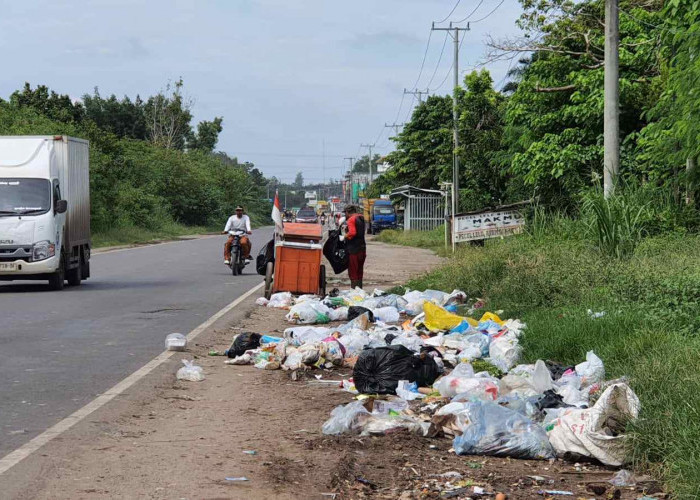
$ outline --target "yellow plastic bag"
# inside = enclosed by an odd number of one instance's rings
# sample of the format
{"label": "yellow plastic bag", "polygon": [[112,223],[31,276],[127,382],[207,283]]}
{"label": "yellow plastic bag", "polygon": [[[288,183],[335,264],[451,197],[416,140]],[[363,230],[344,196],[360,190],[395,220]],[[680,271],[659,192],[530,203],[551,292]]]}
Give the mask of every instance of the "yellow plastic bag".
{"label": "yellow plastic bag", "polygon": [[501,320],[499,316],[494,313],[489,312],[485,312],[487,313],[484,313],[479,322],[483,322],[485,321],[492,320],[500,325],[503,325],[503,320]]}
{"label": "yellow plastic bag", "polygon": [[449,330],[455,327],[467,318],[448,312],[443,308],[430,302],[425,302],[424,306],[425,318],[423,321],[425,327],[432,331]]}

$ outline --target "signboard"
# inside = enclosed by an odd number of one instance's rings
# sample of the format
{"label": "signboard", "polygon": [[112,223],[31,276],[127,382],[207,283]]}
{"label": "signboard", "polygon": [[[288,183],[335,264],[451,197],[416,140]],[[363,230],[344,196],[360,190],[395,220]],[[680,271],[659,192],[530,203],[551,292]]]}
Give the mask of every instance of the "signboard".
{"label": "signboard", "polygon": [[520,233],[524,230],[525,220],[522,215],[518,210],[510,209],[500,210],[487,211],[476,214],[462,215],[456,215],[454,242],[461,242],[506,236]]}
{"label": "signboard", "polygon": [[317,192],[315,191],[306,191],[305,194],[305,198],[308,199],[316,199],[317,197]]}

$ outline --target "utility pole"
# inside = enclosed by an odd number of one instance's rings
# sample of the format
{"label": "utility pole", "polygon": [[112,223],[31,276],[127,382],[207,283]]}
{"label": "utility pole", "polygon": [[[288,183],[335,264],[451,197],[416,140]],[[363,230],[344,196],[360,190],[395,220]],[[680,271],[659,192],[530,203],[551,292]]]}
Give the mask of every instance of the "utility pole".
{"label": "utility pole", "polygon": [[417,94],[419,104],[423,103],[422,102],[422,98],[423,94],[428,94],[430,90],[426,88],[425,92],[417,89],[410,91],[404,88],[404,95],[406,94],[410,94],[416,96]]}
{"label": "utility pole", "polygon": [[373,179],[372,164],[372,148],[375,147],[375,144],[361,144],[361,147],[367,147],[368,149],[368,160],[369,174],[369,183],[370,185],[373,183],[374,177]]}
{"label": "utility pole", "polygon": [[459,163],[458,150],[459,146],[458,129],[458,119],[457,102],[459,83],[459,31],[469,31],[470,28],[468,23],[466,28],[460,28],[454,25],[450,22],[449,28],[436,28],[433,22],[432,31],[446,31],[452,36],[454,44],[454,50],[453,73],[454,78],[453,99],[453,171],[452,188],[454,194],[452,198],[452,217],[453,222],[459,206]]}
{"label": "utility pole", "polygon": [[394,128],[396,136],[397,135],[399,134],[399,127],[401,127],[405,125],[406,124],[396,124],[398,123],[389,124],[385,123],[385,127],[390,128]]}
{"label": "utility pole", "polygon": [[605,0],[605,36],[604,59],[604,198],[609,198],[613,193],[618,178],[620,158],[619,141],[619,0]]}

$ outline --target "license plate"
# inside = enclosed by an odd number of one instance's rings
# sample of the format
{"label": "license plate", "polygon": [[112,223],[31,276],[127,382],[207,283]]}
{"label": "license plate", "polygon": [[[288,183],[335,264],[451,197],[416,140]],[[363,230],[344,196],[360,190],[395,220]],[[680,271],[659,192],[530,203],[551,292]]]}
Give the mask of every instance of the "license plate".
{"label": "license plate", "polygon": [[16,263],[0,263],[0,271],[15,271],[19,268],[18,267]]}

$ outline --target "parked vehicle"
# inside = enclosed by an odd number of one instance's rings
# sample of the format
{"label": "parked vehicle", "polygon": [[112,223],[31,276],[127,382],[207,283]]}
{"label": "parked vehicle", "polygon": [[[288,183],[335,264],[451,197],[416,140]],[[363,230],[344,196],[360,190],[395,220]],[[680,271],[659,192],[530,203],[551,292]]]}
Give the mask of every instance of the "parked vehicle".
{"label": "parked vehicle", "polygon": [[229,262],[229,266],[234,276],[240,275],[248,262],[244,257],[242,252],[240,240],[242,236],[246,234],[244,231],[229,231],[228,235],[234,236],[234,239],[231,250],[231,258]]}
{"label": "parked vehicle", "polygon": [[0,140],[0,281],[25,280],[48,280],[52,290],[62,290],[66,279],[71,286],[80,285],[81,281],[90,277],[91,236],[90,231],[89,141],[64,136],[2,136]]}
{"label": "parked vehicle", "polygon": [[296,215],[295,221],[298,223],[312,223],[316,224],[319,223],[319,218],[314,209],[309,207],[304,207],[299,210]]}
{"label": "parked vehicle", "polygon": [[377,234],[385,229],[395,229],[397,226],[397,221],[396,210],[390,200],[386,199],[365,199],[363,202],[363,214],[366,222],[367,232],[371,234]]}

